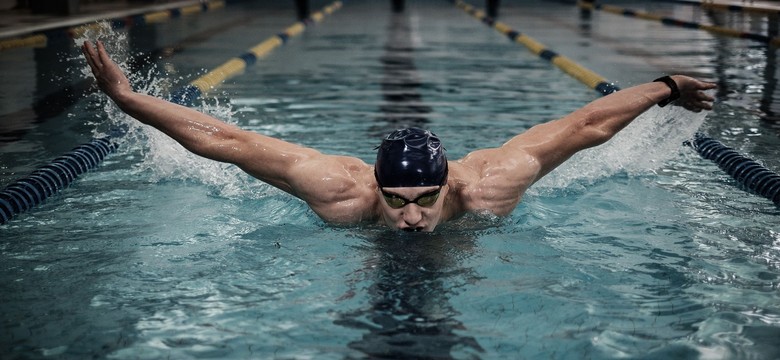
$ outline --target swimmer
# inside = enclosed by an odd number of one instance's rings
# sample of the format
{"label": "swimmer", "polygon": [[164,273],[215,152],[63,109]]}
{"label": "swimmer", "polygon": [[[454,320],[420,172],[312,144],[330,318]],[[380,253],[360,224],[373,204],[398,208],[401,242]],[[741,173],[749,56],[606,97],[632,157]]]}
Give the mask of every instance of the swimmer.
{"label": "swimmer", "polygon": [[700,81],[686,76],[676,75],[628,88],[598,99],[559,119],[538,125],[510,139],[499,147],[476,150],[457,160],[448,160],[440,139],[430,131],[416,128],[401,129],[388,135],[379,145],[375,167],[355,157],[326,155],[315,150],[242,129],[186,107],[133,91],[126,76],[110,58],[100,41],[95,46],[85,41],[82,50],[100,89],[114,101],[120,109],[134,118],[163,132],[197,155],[217,161],[234,164],[252,176],[303,200],[324,221],[337,224],[377,223],[407,231],[433,231],[436,226],[470,212],[486,212],[505,217],[516,207],[529,187],[577,152],[606,142],[638,116],[654,106],[674,103],[694,112],[712,109],[713,98],[703,91],[715,88],[715,84]]}

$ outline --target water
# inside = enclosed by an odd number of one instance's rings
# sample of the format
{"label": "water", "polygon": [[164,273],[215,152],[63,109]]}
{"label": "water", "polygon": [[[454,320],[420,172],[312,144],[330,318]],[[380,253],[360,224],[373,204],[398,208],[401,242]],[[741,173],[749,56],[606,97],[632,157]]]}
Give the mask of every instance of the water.
{"label": "water", "polygon": [[[5,132],[0,161],[3,185],[118,123],[133,125],[118,152],[58,196],[0,228],[0,319],[0,350],[7,358],[362,358],[387,354],[408,358],[779,358],[780,233],[777,208],[765,199],[743,192],[713,164],[679,144],[699,129],[779,170],[777,128],[771,110],[774,51],[751,43],[596,13],[588,23],[571,4],[504,2],[501,20],[625,87],[670,72],[691,73],[720,83],[715,111],[694,116],[671,109],[652,109],[607,146],[583,153],[533,188],[509,218],[495,219],[475,215],[441,227],[431,234],[399,234],[376,227],[332,227],[323,223],[301,202],[230,167],[196,158],[151,129],[135,125],[98,95],[82,95],[51,118],[36,112],[14,132]],[[405,16],[391,16],[384,1],[351,3],[221,87],[199,108],[243,127],[336,154],[353,155],[371,163],[381,135],[401,124],[417,124],[434,129],[454,159],[485,146],[496,146],[536,123],[564,115],[599,96],[445,2],[414,2]],[[139,51],[165,55],[153,65],[133,64],[141,90],[163,95],[290,25],[291,8],[256,5],[229,6],[218,16],[186,18],[147,29],[105,35],[116,53],[126,44],[128,59]],[[29,91],[29,80],[0,90],[5,118],[21,119],[47,93],[83,78],[83,65],[71,45],[61,45],[59,57],[71,71],[47,70]],[[43,50],[19,50],[0,54],[0,59],[27,75],[28,58]],[[654,4],[654,10],[709,21],[686,5]],[[35,66],[55,70],[38,54]]]}

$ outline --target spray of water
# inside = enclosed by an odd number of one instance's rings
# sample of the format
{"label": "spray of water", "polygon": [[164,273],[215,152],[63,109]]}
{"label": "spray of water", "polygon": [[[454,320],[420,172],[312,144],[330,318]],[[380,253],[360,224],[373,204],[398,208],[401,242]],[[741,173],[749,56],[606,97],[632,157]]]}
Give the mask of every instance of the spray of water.
{"label": "spray of water", "polygon": [[634,175],[649,174],[660,168],[665,162],[678,156],[684,141],[690,139],[705,120],[706,113],[693,113],[675,105],[664,108],[654,107],[640,116],[632,123],[603,145],[580,152],[535,185],[534,190],[543,192],[556,189],[575,187],[577,185],[585,185],[619,173]]}
{"label": "spray of water", "polygon": [[[191,153],[178,143],[161,132],[134,119],[124,113],[103,94],[95,94],[101,107],[93,135],[99,137],[116,134],[116,129],[122,129],[122,136],[113,140],[120,142],[120,150],[127,154],[141,153],[141,161],[133,165],[138,173],[148,174],[149,180],[154,182],[175,181],[192,181],[209,185],[216,189],[220,196],[233,197],[256,197],[268,192],[269,187],[255,181],[235,166],[217,162],[200,157]],[[126,74],[135,91],[164,99],[171,91],[170,80],[154,66],[144,72],[131,72],[128,65],[128,46],[126,34],[113,31],[108,23],[86,30],[79,38],[74,39],[78,46],[85,41],[102,40],[112,58]],[[204,102],[195,109],[230,123],[235,123],[232,110],[229,104],[222,104],[215,99],[208,103]],[[85,61],[80,60],[84,64],[80,71],[84,77],[92,77],[91,72]]]}

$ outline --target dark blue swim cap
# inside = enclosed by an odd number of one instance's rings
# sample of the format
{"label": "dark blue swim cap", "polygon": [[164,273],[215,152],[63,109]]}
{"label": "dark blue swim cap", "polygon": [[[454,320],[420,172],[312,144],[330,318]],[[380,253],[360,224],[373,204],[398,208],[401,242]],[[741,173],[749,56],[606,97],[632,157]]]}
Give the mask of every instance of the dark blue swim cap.
{"label": "dark blue swim cap", "polygon": [[407,128],[394,131],[385,138],[379,147],[375,167],[375,177],[380,187],[415,187],[438,186],[444,185],[447,181],[448,167],[445,152],[438,137],[429,131],[417,128]]}

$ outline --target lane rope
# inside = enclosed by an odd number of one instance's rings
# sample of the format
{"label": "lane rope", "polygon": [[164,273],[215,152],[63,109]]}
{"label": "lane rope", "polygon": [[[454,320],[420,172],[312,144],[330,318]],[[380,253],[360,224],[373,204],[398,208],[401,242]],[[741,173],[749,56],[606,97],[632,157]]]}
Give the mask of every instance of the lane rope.
{"label": "lane rope", "polygon": [[701,133],[697,133],[687,144],[693,148],[704,158],[713,161],[720,168],[734,179],[742,187],[749,192],[760,195],[772,201],[776,205],[780,206],[780,176],[765,167],[758,162],[744,155],[716,140]]}
{"label": "lane rope", "polygon": [[745,39],[776,46],[780,44],[780,37],[771,37],[766,35],[739,31],[735,29],[676,19],[646,12],[628,9],[615,6],[591,3],[583,1],[578,1],[577,5],[581,8],[587,10],[595,10],[607,12],[612,14],[652,21],[660,22],[664,25],[684,28],[688,29],[703,30],[717,35]]}
{"label": "lane rope", "polygon": [[772,7],[746,4],[724,3],[717,3],[713,1],[683,0],[661,0],[667,2],[697,6],[707,10],[725,11],[732,12],[759,14],[771,16],[776,15],[780,15],[780,9]]}
{"label": "lane rope", "polygon": [[523,45],[534,54],[552,63],[560,69],[590,88],[596,90],[604,96],[620,89],[617,86],[607,80],[602,76],[578,64],[569,58],[562,55],[550,49],[529,36],[513,29],[505,23],[496,20],[490,17],[483,11],[461,0],[454,1],[456,6],[488,26],[503,34],[513,41]]}
{"label": "lane rope", "polygon": [[342,7],[341,1],[336,1],[313,14],[308,18],[291,25],[282,32],[271,37],[249,49],[244,53],[231,59],[185,86],[172,93],[169,100],[179,104],[189,106],[198,98],[211,91],[229,78],[235,76],[246,68],[255,64],[258,59],[265,56],[276,48],[284,44],[290,39],[303,33],[307,27],[322,21],[326,15],[331,14]]}

